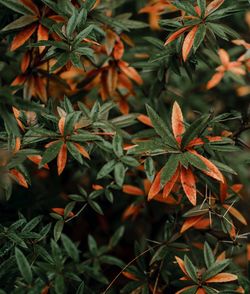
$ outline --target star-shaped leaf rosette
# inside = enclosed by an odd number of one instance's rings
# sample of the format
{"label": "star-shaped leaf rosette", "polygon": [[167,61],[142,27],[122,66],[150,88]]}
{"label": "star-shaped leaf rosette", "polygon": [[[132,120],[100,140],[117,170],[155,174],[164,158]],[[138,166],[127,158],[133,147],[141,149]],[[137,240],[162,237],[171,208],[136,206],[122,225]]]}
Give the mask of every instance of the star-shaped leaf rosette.
{"label": "star-shaped leaf rosette", "polygon": [[134,152],[141,152],[141,154],[153,156],[160,155],[166,155],[167,161],[156,175],[153,181],[148,194],[148,200],[154,199],[163,189],[162,197],[167,198],[171,192],[176,191],[176,188],[180,182],[186,196],[193,205],[196,205],[197,199],[196,176],[194,172],[198,170],[204,174],[220,182],[224,183],[224,176],[215,164],[200,153],[204,153],[204,145],[207,144],[211,145],[216,144],[228,144],[227,139],[220,136],[208,136],[208,125],[212,119],[210,114],[204,114],[187,127],[187,125],[184,121],[182,112],[179,104],[175,101],[172,111],[172,133],[165,123],[155,111],[149,106],[147,106],[148,117],[143,114],[137,118],[142,122],[153,127],[158,136],[151,140],[138,142]]}

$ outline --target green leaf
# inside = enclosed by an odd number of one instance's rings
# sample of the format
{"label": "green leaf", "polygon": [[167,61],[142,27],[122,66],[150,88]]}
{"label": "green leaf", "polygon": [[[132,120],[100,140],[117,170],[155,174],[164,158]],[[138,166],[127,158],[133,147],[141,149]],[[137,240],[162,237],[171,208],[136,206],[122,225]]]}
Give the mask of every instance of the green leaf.
{"label": "green leaf", "polygon": [[219,169],[220,170],[224,172],[231,173],[229,174],[237,175],[237,174],[232,168],[225,164],[221,162],[215,160],[211,160],[210,158],[210,161],[214,163]]}
{"label": "green leaf", "polygon": [[83,280],[77,289],[76,294],[84,294],[84,292],[85,284]]}
{"label": "green leaf", "polygon": [[76,9],[73,9],[73,13],[69,19],[67,23],[66,29],[66,33],[69,39],[70,38],[71,40],[72,36],[72,35],[77,25],[77,22],[78,14]]}
{"label": "green leaf", "polygon": [[22,252],[21,250],[16,247],[15,250],[15,255],[19,271],[20,271],[22,276],[27,283],[30,284],[32,283],[32,279],[33,279],[32,273],[30,265],[28,261]]}
{"label": "green leaf", "polygon": [[57,294],[61,294],[65,293],[65,286],[64,279],[62,275],[58,274],[58,276],[57,274],[54,281],[54,285],[55,293]]}
{"label": "green leaf", "polygon": [[98,203],[92,200],[90,201],[88,201],[88,203],[94,211],[101,215],[104,215],[103,211],[102,210],[102,209]]}
{"label": "green leaf", "polygon": [[202,24],[200,24],[197,31],[195,35],[193,46],[193,52],[195,53],[196,51],[199,47],[203,41],[205,37],[206,33],[206,25]]}
{"label": "green leaf", "polygon": [[152,182],[155,176],[155,169],[154,162],[152,158],[153,157],[147,157],[144,163],[144,167],[146,174],[147,178]]}
{"label": "green leaf", "polygon": [[118,134],[117,134],[113,137],[112,144],[114,152],[119,159],[123,154],[123,141],[122,137]]}
{"label": "green leaf", "polygon": [[114,160],[110,160],[112,161],[107,162],[101,169],[98,173],[97,175],[97,179],[100,179],[108,175],[114,168],[116,164],[116,161]]}
{"label": "green leaf", "polygon": [[186,12],[191,15],[196,16],[198,16],[197,12],[195,11],[194,7],[191,3],[186,0],[187,1],[184,1],[176,0],[172,2],[173,5],[182,10]]}
{"label": "green leaf", "polygon": [[131,167],[136,167],[140,165],[140,162],[134,158],[130,156],[122,156],[121,159],[122,162]]}
{"label": "green leaf", "polygon": [[94,27],[93,25],[89,25],[88,27],[83,30],[75,37],[74,42],[74,46],[76,46],[85,38],[93,31]]}
{"label": "green leaf", "polygon": [[204,254],[204,258],[205,262],[207,268],[210,268],[215,262],[215,258],[211,248],[207,242],[205,242],[204,247],[204,251],[203,249]]}
{"label": "green leaf", "polygon": [[201,170],[202,171],[207,171],[208,169],[206,165],[199,157],[194,154],[187,151],[188,152],[183,153],[183,155],[190,165],[191,165]]}
{"label": "green leaf", "polygon": [[43,154],[42,160],[41,161],[39,165],[39,169],[40,168],[45,164],[51,161],[56,157],[60,150],[63,144],[63,142],[61,141],[59,141],[52,144],[52,145],[47,148]]}
{"label": "green leaf", "polygon": [[16,12],[26,15],[27,14],[34,14],[32,10],[31,10],[26,6],[21,3],[20,2],[22,1],[10,0],[0,0],[0,4],[1,4]]}
{"label": "green leaf", "polygon": [[164,166],[162,170],[161,177],[161,184],[164,185],[170,180],[176,171],[177,168],[179,163],[179,159],[180,159],[179,155],[176,155],[172,154],[169,158],[165,165]]}
{"label": "green leaf", "polygon": [[90,252],[95,255],[97,253],[98,249],[97,243],[96,242],[92,235],[88,235],[88,247]]}
{"label": "green leaf", "polygon": [[67,141],[66,143],[67,147],[67,149],[74,159],[75,159],[81,164],[83,164],[83,160],[80,152],[79,151],[72,142]]}
{"label": "green leaf", "polygon": [[60,219],[62,220],[59,220],[55,223],[53,232],[55,241],[58,241],[61,235],[64,225],[64,220]]}
{"label": "green leaf", "polygon": [[124,181],[125,175],[126,170],[124,166],[121,162],[120,162],[116,163],[116,164],[114,168],[114,177],[117,185],[121,187],[122,186]]}
{"label": "green leaf", "polygon": [[200,8],[201,12],[201,17],[202,19],[205,15],[206,9],[206,0],[197,0],[198,7]]}
{"label": "green leaf", "polygon": [[62,234],[61,233],[61,238],[63,246],[68,255],[76,262],[80,261],[79,260],[79,255],[77,247],[75,245],[66,235]]}
{"label": "green leaf", "polygon": [[126,227],[122,226],[120,228],[116,230],[116,231],[110,239],[109,243],[109,247],[114,248],[118,243],[124,234],[125,228]]}
{"label": "green leaf", "polygon": [[169,130],[167,126],[164,122],[154,110],[148,105],[146,105],[147,111],[148,114],[154,127],[156,132],[163,140],[165,144],[173,148],[177,148],[178,146],[176,141],[173,136]]}
{"label": "green leaf", "polygon": [[30,15],[24,15],[9,24],[2,29],[1,31],[6,31],[13,30],[17,29],[22,28],[36,21],[37,21],[37,19]]}
{"label": "green leaf", "polygon": [[64,66],[67,62],[69,60],[69,56],[70,57],[68,52],[63,52],[65,53],[61,53],[57,58],[57,62],[50,68],[50,72],[52,73],[57,69]]}
{"label": "green leaf", "polygon": [[208,268],[208,269],[202,276],[203,281],[207,280],[207,279],[211,278],[221,272],[227,267],[229,266],[230,262],[230,260],[226,259],[225,260],[214,263],[213,265]]}
{"label": "green leaf", "polygon": [[64,135],[68,135],[72,133],[74,129],[76,122],[78,121],[81,114],[81,112],[80,111],[75,112],[77,111],[67,114],[65,120]]}
{"label": "green leaf", "polygon": [[184,260],[185,268],[188,274],[192,280],[196,282],[198,281],[197,276],[197,269],[193,264],[187,255],[185,255]]}
{"label": "green leaf", "polygon": [[210,119],[210,115],[206,114],[207,115],[203,115],[192,123],[188,128],[184,134],[182,139],[181,146],[182,148],[188,145],[189,142],[196,137],[199,137],[200,135],[206,128]]}

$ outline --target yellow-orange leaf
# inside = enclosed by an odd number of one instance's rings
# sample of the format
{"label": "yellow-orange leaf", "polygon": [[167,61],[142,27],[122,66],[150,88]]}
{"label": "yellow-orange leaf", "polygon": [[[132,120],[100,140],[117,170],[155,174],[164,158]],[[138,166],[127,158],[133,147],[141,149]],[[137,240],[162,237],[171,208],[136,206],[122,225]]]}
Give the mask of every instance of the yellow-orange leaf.
{"label": "yellow-orange leaf", "polygon": [[192,30],[188,33],[184,40],[182,48],[182,54],[184,62],[186,61],[189,54],[192,48],[194,41],[195,36],[198,29],[198,26],[194,26]]}
{"label": "yellow-orange leaf", "polygon": [[186,219],[181,228],[180,233],[184,233],[187,230],[192,227],[204,217],[202,216],[193,216],[195,217],[190,217]]}
{"label": "yellow-orange leaf", "polygon": [[174,102],[172,112],[172,128],[174,136],[176,139],[176,140],[180,142],[181,140],[181,135],[185,132],[185,128],[184,124],[183,115],[180,107],[178,103],[176,102]]}
{"label": "yellow-orange leaf", "polygon": [[196,204],[196,196],[197,192],[196,189],[195,178],[191,170],[192,169],[186,169],[183,167],[182,167],[180,176],[183,189],[187,197],[191,203],[195,206]]}
{"label": "yellow-orange leaf", "polygon": [[58,175],[60,175],[63,171],[65,167],[67,159],[67,147],[65,143],[64,143],[61,148],[58,154],[57,159]]}
{"label": "yellow-orange leaf", "polygon": [[191,27],[189,26],[182,28],[178,30],[171,35],[169,36],[164,45],[166,46],[167,45],[176,39]]}
{"label": "yellow-orange leaf", "polygon": [[222,206],[227,209],[231,215],[233,215],[236,219],[242,223],[242,224],[247,225],[247,222],[243,215],[236,209],[232,206],[225,204]]}
{"label": "yellow-orange leaf", "polygon": [[230,60],[229,54],[223,49],[219,49],[218,52],[222,65],[227,66],[229,64]]}
{"label": "yellow-orange leaf", "polygon": [[220,273],[215,276],[205,281],[208,283],[218,283],[229,282],[234,281],[238,279],[237,275],[236,275],[229,273]]}
{"label": "yellow-orange leaf", "polygon": [[31,36],[34,32],[36,28],[36,24],[31,24],[25,28],[15,36],[11,44],[10,51],[14,51],[15,50],[24,44]]}
{"label": "yellow-orange leaf", "polygon": [[122,189],[124,193],[131,194],[129,195],[134,195],[141,196],[145,194],[143,190],[135,186],[131,185],[123,185]]}

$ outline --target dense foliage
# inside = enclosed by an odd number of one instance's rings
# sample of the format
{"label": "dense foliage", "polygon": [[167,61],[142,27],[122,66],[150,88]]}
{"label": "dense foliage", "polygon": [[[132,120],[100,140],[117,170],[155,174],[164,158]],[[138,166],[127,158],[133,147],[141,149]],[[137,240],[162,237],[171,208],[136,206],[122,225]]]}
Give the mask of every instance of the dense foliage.
{"label": "dense foliage", "polygon": [[1,209],[0,240],[0,293],[78,293],[141,293],[146,294],[181,293],[185,294],[250,293],[250,285],[247,275],[248,257],[249,186],[250,110],[250,4],[248,0],[65,0],[0,0],[0,190]]}

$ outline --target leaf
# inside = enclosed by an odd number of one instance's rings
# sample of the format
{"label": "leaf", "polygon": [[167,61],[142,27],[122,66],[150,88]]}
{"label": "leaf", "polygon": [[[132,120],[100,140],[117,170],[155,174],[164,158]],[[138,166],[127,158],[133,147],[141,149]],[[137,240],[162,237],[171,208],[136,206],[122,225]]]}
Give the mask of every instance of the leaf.
{"label": "leaf", "polygon": [[95,255],[97,253],[98,249],[97,243],[96,242],[92,235],[88,235],[88,247],[90,252]]}
{"label": "leaf", "polygon": [[215,73],[209,81],[208,80],[207,87],[206,87],[208,90],[214,87],[220,83],[220,82],[224,76],[224,72],[218,72],[216,73]]}
{"label": "leaf", "polygon": [[195,150],[191,150],[190,152],[194,154],[200,158],[205,164],[207,166],[207,170],[203,170],[203,174],[204,173],[209,176],[221,182],[224,182],[224,177],[217,167],[209,160],[196,152]]}
{"label": "leaf", "polygon": [[211,267],[215,262],[215,258],[211,248],[207,242],[205,242],[204,245],[203,254],[204,252],[204,260],[207,268]]}
{"label": "leaf", "polygon": [[169,158],[167,162],[162,169],[161,176],[161,184],[164,185],[172,178],[176,171],[179,164],[179,156],[177,155],[172,154]]}
{"label": "leaf", "polygon": [[15,251],[15,255],[19,271],[20,271],[22,276],[27,283],[30,284],[32,283],[32,278],[33,280],[31,268],[29,263],[28,261],[22,252],[16,246]]}
{"label": "leaf", "polygon": [[116,164],[116,161],[114,160],[110,160],[112,161],[107,162],[101,169],[98,173],[97,175],[97,179],[100,179],[108,175],[114,168]]}
{"label": "leaf", "polygon": [[194,26],[191,31],[187,34],[184,40],[182,48],[182,54],[184,62],[186,61],[191,50],[194,42],[195,36],[197,32],[198,28],[198,26]]}
{"label": "leaf", "polygon": [[53,233],[55,241],[58,241],[61,235],[64,225],[64,220],[61,219],[59,220],[55,223]]}
{"label": "leaf", "polygon": [[207,7],[206,11],[206,15],[210,15],[211,14],[219,8],[224,2],[224,0],[215,0],[211,2]]}
{"label": "leaf", "polygon": [[64,279],[62,275],[58,274],[59,275],[56,275],[54,282],[54,289],[56,294],[60,294],[65,293],[65,286]]}
{"label": "leaf", "polygon": [[163,191],[163,198],[167,198],[169,195],[175,184],[179,177],[179,168],[177,168],[175,173],[172,177],[168,182],[169,183],[165,184]]}
{"label": "leaf", "polygon": [[152,158],[153,157],[147,157],[144,163],[144,167],[146,174],[147,178],[152,182],[154,178],[155,174],[155,171],[154,162]]}
{"label": "leaf", "polygon": [[211,278],[206,280],[206,283],[217,283],[230,282],[234,281],[238,279],[237,275],[236,275],[229,273],[220,273]]}
{"label": "leaf", "polygon": [[76,262],[80,261],[79,260],[79,255],[78,250],[75,245],[66,235],[62,234],[61,233],[61,238],[63,246],[69,256]]}
{"label": "leaf", "polygon": [[205,37],[206,33],[206,25],[202,24],[200,24],[194,38],[193,47],[193,52],[195,53],[203,41]]}
{"label": "leaf", "polygon": [[173,137],[171,133],[168,129],[168,128],[164,122],[154,110],[148,105],[146,105],[147,111],[147,112],[154,127],[156,132],[163,140],[165,144],[171,147],[175,148],[177,147],[177,143]]}
{"label": "leaf", "polygon": [[230,262],[230,260],[226,259],[225,260],[214,263],[212,266],[210,266],[208,270],[202,275],[202,279],[205,281],[213,277],[224,270],[225,268],[229,266]]}
{"label": "leaf", "polygon": [[88,27],[83,30],[75,37],[74,42],[74,46],[76,46],[85,38],[93,31],[94,27],[93,25],[89,25]]}
{"label": "leaf", "polygon": [[122,162],[131,167],[136,167],[140,165],[140,162],[134,158],[130,156],[122,156],[121,159]]}
{"label": "leaf", "polygon": [[13,51],[17,49],[25,43],[31,36],[35,31],[36,30],[36,26],[35,24],[31,24],[24,29],[15,36],[11,44],[10,51]]}
{"label": "leaf", "polygon": [[74,159],[75,159],[81,164],[83,164],[83,160],[82,159],[81,154],[78,149],[75,145],[74,143],[67,141],[66,143],[67,149]]}
{"label": "leaf", "polygon": [[183,154],[183,155],[190,165],[191,165],[201,170],[202,171],[208,170],[206,165],[205,164],[199,157],[192,153],[188,151]]}
{"label": "leaf", "polygon": [[37,18],[31,15],[24,15],[9,24],[2,29],[1,31],[6,31],[13,30],[17,29],[22,28],[38,20],[37,19]]}
{"label": "leaf", "polygon": [[66,30],[66,35],[70,38],[71,38],[74,31],[77,25],[77,22],[78,14],[76,9],[73,9],[73,12],[67,23]]}
{"label": "leaf", "polygon": [[190,2],[186,1],[185,2],[178,0],[174,0],[172,3],[172,5],[176,6],[178,8],[183,11],[187,12],[189,14],[194,16],[198,16],[196,11],[195,10],[193,6]]}
{"label": "leaf", "polygon": [[190,228],[191,228],[203,218],[203,214],[202,216],[198,216],[190,217],[186,220],[184,222],[181,228],[180,232],[181,234],[188,230]]}
{"label": "leaf", "polygon": [[117,245],[124,234],[125,228],[124,226],[120,226],[122,227],[118,228],[110,239],[109,244],[110,247],[113,248],[116,246],[117,246]]}
{"label": "leaf", "polygon": [[159,193],[162,188],[161,181],[161,174],[162,170],[160,170],[157,174],[150,188],[148,195],[148,200],[150,200]]}
{"label": "leaf", "polygon": [[114,152],[115,153],[117,157],[121,157],[123,154],[123,141],[121,136],[117,134],[113,137],[112,144]]}
{"label": "leaf", "polygon": [[184,260],[185,269],[186,269],[188,275],[192,280],[196,282],[198,281],[197,276],[197,269],[193,264],[187,255],[185,255]]}
{"label": "leaf", "polygon": [[175,139],[179,142],[181,141],[181,137],[184,132],[185,132],[185,128],[183,116],[181,109],[178,103],[176,102],[174,102],[172,112],[172,128]]}
{"label": "leaf", "polygon": [[188,128],[184,134],[182,138],[182,140],[181,144],[182,148],[188,145],[188,143],[196,137],[199,137],[200,133],[206,128],[210,119],[210,115],[206,115],[203,115],[192,123]]}
{"label": "leaf", "polygon": [[61,141],[55,141],[54,143],[49,146],[43,154],[42,160],[41,161],[39,165],[39,169],[47,163],[53,160],[57,155],[61,148],[63,144],[63,142]]}
{"label": "leaf", "polygon": [[232,206],[225,204],[223,204],[223,207],[228,210],[228,212],[232,215],[239,221],[244,225],[247,225],[247,222],[244,216],[236,209]]}
{"label": "leaf", "polygon": [[198,7],[200,8],[201,13],[201,17],[202,19],[205,15],[206,7],[206,0],[197,0]]}
{"label": "leaf", "polygon": [[184,27],[178,30],[172,34],[168,37],[164,44],[164,46],[166,46],[173,41],[179,37],[186,31],[191,27],[189,26],[185,27]]}
{"label": "leaf", "polygon": [[120,162],[116,163],[116,164],[114,168],[114,177],[117,184],[117,185],[121,187],[123,184],[125,176],[125,172],[126,172],[124,165]]}
{"label": "leaf", "polygon": [[33,11],[32,11],[27,7],[21,3],[16,1],[17,0],[0,0],[0,3],[5,6],[14,11],[25,15],[28,14],[33,14]]}
{"label": "leaf", "polygon": [[60,150],[59,151],[57,158],[57,162],[58,174],[59,175],[62,173],[65,167],[67,160],[67,145],[64,143],[63,143]]}
{"label": "leaf", "polygon": [[180,176],[183,189],[187,197],[191,203],[195,206],[196,204],[196,193],[197,195],[196,187],[195,178],[190,168],[188,169],[186,169],[183,167],[182,166]]}

